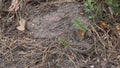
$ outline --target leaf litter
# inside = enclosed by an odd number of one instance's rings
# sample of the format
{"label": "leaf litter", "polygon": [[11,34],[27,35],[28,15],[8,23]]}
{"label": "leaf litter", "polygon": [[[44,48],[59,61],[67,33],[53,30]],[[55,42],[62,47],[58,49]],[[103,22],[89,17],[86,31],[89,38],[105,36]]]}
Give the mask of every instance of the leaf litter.
{"label": "leaf litter", "polygon": [[[81,6],[77,6],[75,1],[72,3],[68,2],[63,2],[57,1],[57,5],[56,3],[50,4],[48,4],[50,2],[44,1],[40,4],[42,5],[38,4],[33,6],[33,5],[29,4],[33,2],[36,4],[37,1],[40,1],[38,0],[25,0],[29,2],[24,6],[23,14],[25,18],[21,18],[18,22],[14,21],[18,19],[16,19],[12,22],[15,26],[11,32],[4,31],[2,38],[0,40],[0,66],[2,68],[25,68],[23,67],[30,68],[56,68],[83,68],[88,68],[92,67],[97,68],[103,67],[114,68],[119,68],[119,63],[120,61],[119,56],[120,48],[119,44],[120,44],[119,40],[118,31],[116,34],[116,30],[119,31],[119,27],[118,24],[113,26],[116,29],[110,28],[113,27],[108,25],[105,21],[102,21],[102,23],[98,24],[93,27],[90,24],[87,26],[88,23],[85,24],[88,28],[89,26],[90,34],[86,39],[85,33],[86,34],[84,31],[82,32],[73,28],[67,28],[73,25],[74,20],[79,17],[81,11],[79,12],[75,11],[81,8]],[[82,44],[83,47],[80,47],[80,49],[86,50],[90,45],[88,42],[93,42],[94,45],[92,50],[90,50],[86,53],[81,54],[80,50],[79,49],[68,46],[69,47],[62,47],[57,40],[56,37],[61,38],[66,41],[61,41],[63,42],[67,41],[68,43],[64,43],[64,45],[68,45],[69,42],[71,42],[76,41],[73,35],[75,35],[74,31],[75,29],[78,36],[80,35],[85,36],[84,41],[88,43],[86,45]],[[33,28],[33,32],[38,29],[43,29],[46,33],[48,31],[48,32],[47,35],[43,36],[47,38],[44,38],[40,39],[40,37],[36,39],[33,36],[31,32],[32,30]],[[56,33],[58,32],[57,36],[51,38],[48,36],[52,36],[50,34]],[[54,27],[51,29],[52,33],[45,29],[47,27]],[[59,8],[57,7],[64,6],[57,12],[59,13],[55,12],[56,10],[56,5],[58,10]],[[11,12],[12,11],[15,11],[19,9],[12,8]],[[114,43],[110,40],[114,37],[115,37]],[[83,15],[86,18],[79,18],[81,19],[85,19],[89,16],[85,16],[86,14]],[[76,16],[75,19],[71,18],[69,20],[69,17],[73,17]],[[66,22],[60,22],[60,25],[58,25],[59,21],[61,21],[61,20]],[[65,13],[61,10],[61,9],[65,9]],[[63,31],[59,36],[59,31]],[[42,3],[47,4],[45,5],[43,7]],[[28,29],[28,25],[33,27],[29,28]],[[16,23],[20,25],[16,27]],[[64,29],[60,30],[62,29],[59,30],[58,27]],[[76,3],[80,5],[79,1]],[[45,28],[41,28],[41,26],[44,26]],[[38,11],[36,12],[30,12],[32,11]],[[26,27],[27,25],[27,30],[25,29]],[[14,5],[17,3],[18,5],[17,1]],[[52,16],[54,17],[56,18],[52,18]],[[70,22],[71,20],[71,24],[69,24]],[[48,26],[45,24],[49,24]],[[8,27],[6,28],[10,28],[12,27]],[[28,32],[24,32],[25,30]],[[38,34],[38,36],[42,34]],[[80,40],[78,39],[78,41],[82,41]],[[51,0],[51,1],[55,2],[52,0]],[[35,32],[39,32],[39,30],[38,31]],[[73,7],[70,6],[72,5]],[[40,21],[35,21],[38,20]],[[45,22],[48,21],[50,22]],[[105,29],[108,28],[110,29]],[[21,31],[23,32],[19,32],[20,31]],[[44,32],[43,35],[45,34]]]}

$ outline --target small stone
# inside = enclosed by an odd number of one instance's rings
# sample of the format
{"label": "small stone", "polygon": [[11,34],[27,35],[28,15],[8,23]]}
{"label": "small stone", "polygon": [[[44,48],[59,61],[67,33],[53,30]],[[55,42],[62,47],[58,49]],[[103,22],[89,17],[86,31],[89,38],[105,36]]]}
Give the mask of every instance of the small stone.
{"label": "small stone", "polygon": [[90,68],[94,68],[94,65],[91,65]]}

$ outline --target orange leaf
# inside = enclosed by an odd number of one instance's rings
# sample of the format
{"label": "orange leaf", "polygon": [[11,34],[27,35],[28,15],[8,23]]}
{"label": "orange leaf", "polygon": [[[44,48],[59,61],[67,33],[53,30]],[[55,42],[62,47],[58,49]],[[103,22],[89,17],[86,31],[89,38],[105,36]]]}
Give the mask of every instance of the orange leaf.
{"label": "orange leaf", "polygon": [[20,19],[19,24],[20,26],[17,27],[18,30],[23,31],[25,30],[25,23],[26,23],[25,19],[21,18],[23,19]]}
{"label": "orange leaf", "polygon": [[108,23],[104,21],[100,21],[99,24],[100,26],[104,28],[108,28],[109,26],[109,24]]}
{"label": "orange leaf", "polygon": [[79,30],[78,32],[78,36],[79,35],[83,37],[85,34],[85,32],[81,30]]}
{"label": "orange leaf", "polygon": [[74,36],[73,34],[75,40],[79,40],[79,41],[84,39],[85,37],[85,33],[87,33],[79,29],[77,29],[73,32]]}

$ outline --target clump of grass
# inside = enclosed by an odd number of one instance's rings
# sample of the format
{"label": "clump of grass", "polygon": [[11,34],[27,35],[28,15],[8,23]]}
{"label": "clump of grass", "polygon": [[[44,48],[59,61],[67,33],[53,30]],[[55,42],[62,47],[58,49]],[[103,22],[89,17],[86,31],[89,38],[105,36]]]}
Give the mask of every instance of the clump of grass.
{"label": "clump of grass", "polygon": [[85,24],[82,20],[78,19],[75,19],[74,24],[77,28],[85,32],[87,32],[89,30],[85,25]]}
{"label": "clump of grass", "polygon": [[[104,19],[104,20],[109,18],[109,16],[113,17],[120,14],[120,0],[86,0],[84,4],[85,8],[85,12],[89,14],[89,19],[90,19],[94,20],[95,18]],[[108,14],[110,15],[106,17],[104,17],[105,13]]]}
{"label": "clump of grass", "polygon": [[86,8],[85,7],[85,12],[90,14],[89,19],[93,19],[95,16],[95,15],[91,13],[94,12],[96,10],[96,6],[94,6],[95,0],[86,0],[84,4]]}
{"label": "clump of grass", "polygon": [[59,44],[64,47],[68,47],[69,46],[73,48],[79,48],[81,46],[77,46],[74,44],[70,44],[72,43],[67,42],[64,40],[59,38],[58,41]]}
{"label": "clump of grass", "polygon": [[106,5],[107,4],[109,7],[109,9],[110,7],[113,12],[113,14],[118,13],[120,13],[120,0],[106,0],[104,1]]}
{"label": "clump of grass", "polygon": [[69,46],[70,46],[70,44],[64,40],[60,38],[58,38],[58,43],[64,47]]}

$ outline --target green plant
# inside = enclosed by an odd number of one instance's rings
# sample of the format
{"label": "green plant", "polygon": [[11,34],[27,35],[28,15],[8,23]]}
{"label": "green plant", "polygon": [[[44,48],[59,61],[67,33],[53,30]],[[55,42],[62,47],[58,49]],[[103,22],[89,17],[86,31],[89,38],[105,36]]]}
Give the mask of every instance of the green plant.
{"label": "green plant", "polygon": [[74,45],[76,44],[72,45],[68,42],[65,41],[65,40],[58,38],[58,43],[64,47],[68,47],[69,46],[73,48],[80,48],[80,46],[78,46]]}
{"label": "green plant", "polygon": [[118,13],[120,13],[120,0],[105,0],[105,4],[106,4],[110,7],[113,12],[113,14]]}
{"label": "green plant", "polygon": [[86,8],[85,7],[85,12],[90,14],[89,19],[91,19],[95,17],[96,16],[92,13],[95,11],[96,7],[95,5],[94,7],[94,4],[95,0],[86,0],[86,2],[84,4]]}
{"label": "green plant", "polygon": [[85,25],[85,24],[82,20],[78,19],[75,19],[74,24],[78,29],[80,29],[85,32],[89,30]]}
{"label": "green plant", "polygon": [[[89,18],[92,19],[97,18],[106,19],[103,17],[104,15],[103,11],[106,10],[106,14],[110,14],[114,16],[115,15],[119,15],[120,13],[120,0],[86,0],[84,4],[85,8],[85,12],[89,14],[90,15]],[[107,16],[106,18],[108,18]]]}
{"label": "green plant", "polygon": [[2,10],[2,4],[1,0],[0,1],[0,10]]}
{"label": "green plant", "polygon": [[70,46],[70,44],[62,39],[60,38],[58,38],[58,43],[63,46],[66,47],[66,46]]}

